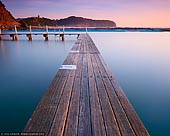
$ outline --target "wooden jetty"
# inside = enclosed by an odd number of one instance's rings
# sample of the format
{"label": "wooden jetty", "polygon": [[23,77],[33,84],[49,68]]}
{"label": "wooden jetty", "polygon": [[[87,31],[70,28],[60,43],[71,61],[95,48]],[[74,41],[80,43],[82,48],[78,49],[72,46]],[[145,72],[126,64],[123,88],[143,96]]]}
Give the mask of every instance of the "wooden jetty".
{"label": "wooden jetty", "polygon": [[4,35],[8,35],[13,38],[11,39],[14,41],[18,41],[18,37],[19,35],[23,35],[27,36],[29,41],[32,41],[33,40],[32,36],[35,35],[42,35],[44,37],[45,41],[46,41],[50,40],[48,39],[49,35],[52,35],[57,36],[57,35],[62,39],[60,40],[64,41],[64,36],[67,35],[76,35],[77,37],[81,34],[77,33],[57,33],[51,32],[47,33],[45,32],[39,33],[33,32],[35,33],[23,32],[17,33],[11,32],[13,33],[4,33],[0,34],[0,41],[3,40],[2,36]]}
{"label": "wooden jetty", "polygon": [[[13,32],[8,32],[2,33],[1,28],[0,31],[0,41],[3,40],[2,36],[7,35],[8,35],[13,38],[11,39],[14,41],[18,41],[18,36],[20,35],[24,35],[29,39],[27,40],[31,41],[33,40],[32,36],[35,35],[42,35],[44,37],[45,41],[48,41],[49,39],[49,35],[53,35],[56,36],[58,35],[61,39],[63,42],[65,38],[65,35],[77,35],[77,38],[80,34],[79,33],[75,33],[71,32],[73,33],[67,32],[66,34],[65,29],[64,25],[61,32],[49,32],[48,30],[48,26],[46,26],[46,31],[44,32],[32,32],[31,27],[30,25],[30,29],[29,32],[18,32],[16,26],[14,28],[15,31]],[[87,32],[87,27],[86,30]]]}
{"label": "wooden jetty", "polygon": [[88,34],[81,34],[62,65],[42,99],[33,113],[26,126],[23,132],[43,132],[47,136],[60,136],[58,135],[73,136],[77,135],[80,136],[144,136],[149,136],[149,134],[138,116],[129,101],[118,83],[114,77],[111,71],[108,66],[104,61],[99,51],[92,40]]}

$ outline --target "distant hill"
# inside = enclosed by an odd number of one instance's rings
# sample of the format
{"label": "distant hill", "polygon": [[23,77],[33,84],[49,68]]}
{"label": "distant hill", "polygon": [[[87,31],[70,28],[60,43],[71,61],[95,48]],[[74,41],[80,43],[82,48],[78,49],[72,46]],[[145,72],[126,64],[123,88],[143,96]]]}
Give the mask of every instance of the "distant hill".
{"label": "distant hill", "polygon": [[60,26],[64,25],[65,26],[73,26],[84,27],[88,26],[86,27],[116,27],[116,23],[112,21],[108,20],[94,20],[81,17],[70,16],[70,17],[58,20],[58,25]]}
{"label": "distant hill", "polygon": [[41,19],[39,15],[38,17],[34,17],[22,18],[17,19],[17,20],[21,25],[23,27],[28,27],[29,25],[36,26],[46,26],[44,25],[52,26],[56,26],[57,24],[57,20],[53,20],[46,18],[42,17]]}
{"label": "distant hill", "polygon": [[19,26],[20,25],[11,14],[5,7],[5,6],[0,0],[0,27],[2,27],[4,29],[10,29],[14,28],[14,25]]}
{"label": "distant hill", "polygon": [[13,29],[15,25],[21,29],[26,28],[28,28],[29,25],[36,26],[46,26],[44,25],[53,26],[67,26],[84,27],[116,27],[116,23],[112,21],[108,20],[97,20],[89,19],[81,17],[70,16],[70,17],[58,20],[56,19],[57,20],[41,17],[38,14],[38,17],[37,17],[20,18],[16,20],[8,10],[6,9],[4,4],[0,1],[0,27],[4,29]]}
{"label": "distant hill", "polygon": [[44,25],[53,26],[68,26],[83,27],[87,27],[85,26],[90,27],[116,27],[116,23],[112,21],[108,20],[94,20],[80,17],[70,16],[70,17],[58,20],[53,20],[46,18],[42,17],[42,18],[38,16],[38,17],[21,18],[18,19],[19,23],[20,22],[22,26],[26,26],[28,27],[29,25],[36,26],[46,26]]}

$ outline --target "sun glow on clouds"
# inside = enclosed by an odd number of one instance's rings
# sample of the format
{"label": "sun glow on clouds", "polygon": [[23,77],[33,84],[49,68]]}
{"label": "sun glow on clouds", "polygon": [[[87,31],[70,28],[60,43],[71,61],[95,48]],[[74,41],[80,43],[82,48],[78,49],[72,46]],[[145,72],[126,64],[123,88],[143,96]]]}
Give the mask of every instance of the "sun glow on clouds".
{"label": "sun glow on clouds", "polygon": [[13,1],[6,0],[2,0],[2,2],[6,5],[7,9],[9,9],[16,18],[21,17],[36,16],[38,15],[55,19],[58,19],[70,16],[71,15],[79,16],[97,19],[107,19],[112,20],[116,22],[118,26],[128,26],[151,27],[170,27],[170,21],[169,17],[170,9],[170,0],[127,0],[92,0],[37,0],[31,0],[27,1],[19,0],[11,0]]}

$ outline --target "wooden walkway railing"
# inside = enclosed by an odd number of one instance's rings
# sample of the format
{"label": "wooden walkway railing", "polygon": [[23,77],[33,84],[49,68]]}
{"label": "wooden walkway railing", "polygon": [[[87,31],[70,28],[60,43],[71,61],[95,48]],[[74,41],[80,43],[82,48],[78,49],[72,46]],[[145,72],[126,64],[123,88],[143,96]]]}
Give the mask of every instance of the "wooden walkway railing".
{"label": "wooden walkway railing", "polygon": [[44,132],[45,135],[54,136],[62,135],[73,136],[77,135],[80,136],[93,136],[91,135],[100,136],[110,135],[113,136],[147,136],[149,135],[147,131],[118,83],[115,79],[111,71],[107,65],[104,61],[100,53],[96,47],[92,40],[88,34],[81,34],[55,77],[52,82],[49,88],[38,105],[32,116],[29,120],[23,132]]}

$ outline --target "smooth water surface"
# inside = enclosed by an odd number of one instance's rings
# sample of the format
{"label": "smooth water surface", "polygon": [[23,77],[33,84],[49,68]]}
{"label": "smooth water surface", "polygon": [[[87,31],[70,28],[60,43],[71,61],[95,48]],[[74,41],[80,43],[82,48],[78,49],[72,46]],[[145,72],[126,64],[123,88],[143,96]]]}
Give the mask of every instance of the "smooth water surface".
{"label": "smooth water surface", "polygon": [[[144,32],[140,33],[134,32],[115,32],[105,33],[99,32],[101,33],[90,33],[90,34],[100,51],[106,62],[110,67],[132,104],[138,114],[149,132],[153,136],[168,136],[170,133],[169,121],[170,123],[170,110],[169,106],[170,102],[170,41],[169,43],[170,33],[156,33],[150,32],[148,33]],[[29,42],[25,36],[20,36],[18,42],[9,40],[11,37],[5,37],[6,41],[0,41],[0,120],[0,131],[22,131],[25,125],[38,103],[50,84],[58,69],[64,60],[75,41],[77,37],[67,37],[65,42],[58,41],[58,37],[51,36],[49,41],[45,42],[43,36],[34,36],[32,42]]]}
{"label": "smooth water surface", "polygon": [[42,36],[38,37],[34,37],[32,42],[28,41],[25,36],[21,36],[18,41],[12,41],[8,38],[4,41],[0,41],[0,132],[18,132],[22,131],[27,122],[49,85],[56,74],[60,66],[63,62],[72,46],[73,46],[75,41],[76,41],[76,37],[66,37],[64,42],[58,40],[54,40],[53,36],[47,43]]}
{"label": "smooth water surface", "polygon": [[127,96],[149,132],[151,136],[170,136],[170,124],[169,126],[170,118],[170,71],[170,33],[135,33],[137,32],[131,33],[127,32],[125,33],[92,33],[90,34],[100,51],[106,62],[110,67],[117,80],[118,80]]}

